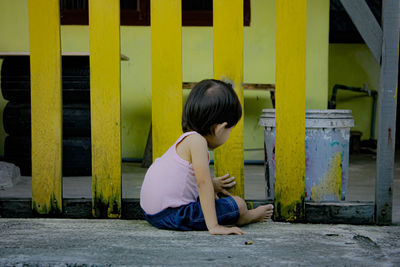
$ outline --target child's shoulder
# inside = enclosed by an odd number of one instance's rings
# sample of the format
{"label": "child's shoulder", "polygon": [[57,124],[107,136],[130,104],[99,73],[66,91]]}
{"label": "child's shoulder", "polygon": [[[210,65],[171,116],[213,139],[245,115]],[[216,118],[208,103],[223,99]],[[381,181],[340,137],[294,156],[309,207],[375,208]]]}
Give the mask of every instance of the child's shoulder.
{"label": "child's shoulder", "polygon": [[207,144],[206,138],[199,134],[200,133],[195,132],[195,133],[188,135],[185,139],[188,143],[199,144]]}
{"label": "child's shoulder", "polygon": [[208,145],[207,141],[205,137],[197,133],[196,133],[188,136],[187,145],[188,149],[190,152],[190,154],[197,153],[197,154],[200,153],[208,154]]}
{"label": "child's shoulder", "polygon": [[189,151],[193,149],[198,149],[202,147],[207,147],[207,141],[205,137],[195,132],[185,137],[179,145],[180,145],[181,149],[183,149]]}
{"label": "child's shoulder", "polygon": [[207,149],[207,142],[205,138],[201,135],[197,133],[192,133],[184,138],[182,141],[177,144],[176,149],[176,153],[183,159],[191,163],[192,163],[192,155],[194,151],[198,152],[199,151],[206,151]]}

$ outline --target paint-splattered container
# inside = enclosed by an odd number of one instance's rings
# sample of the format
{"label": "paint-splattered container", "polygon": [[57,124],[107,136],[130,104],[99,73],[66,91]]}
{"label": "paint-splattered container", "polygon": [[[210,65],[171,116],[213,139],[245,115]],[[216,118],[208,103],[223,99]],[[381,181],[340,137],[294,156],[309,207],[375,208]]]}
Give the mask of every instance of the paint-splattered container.
{"label": "paint-splattered container", "polygon": [[[354,122],[351,110],[307,110],[305,124],[306,129],[305,138],[305,200],[320,201],[332,201],[345,200],[348,178],[349,150],[350,128],[354,126]],[[264,109],[258,124],[265,127],[265,172],[267,199],[274,199],[275,163],[275,109]]]}

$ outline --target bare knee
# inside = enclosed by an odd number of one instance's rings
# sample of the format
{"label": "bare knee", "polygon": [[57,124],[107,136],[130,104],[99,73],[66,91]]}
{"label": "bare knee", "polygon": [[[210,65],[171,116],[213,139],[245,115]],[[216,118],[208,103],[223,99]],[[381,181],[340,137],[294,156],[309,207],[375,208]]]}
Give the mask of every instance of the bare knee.
{"label": "bare knee", "polygon": [[240,215],[242,215],[246,213],[248,212],[246,211],[248,211],[246,202],[241,198],[237,196],[233,196],[233,198],[237,204],[239,209]]}

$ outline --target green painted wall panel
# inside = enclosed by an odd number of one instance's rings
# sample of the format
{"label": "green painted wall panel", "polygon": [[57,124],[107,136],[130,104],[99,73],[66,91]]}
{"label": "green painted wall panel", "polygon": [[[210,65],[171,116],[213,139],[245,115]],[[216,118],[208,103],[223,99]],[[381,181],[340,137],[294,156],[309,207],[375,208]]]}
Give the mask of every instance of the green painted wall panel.
{"label": "green painted wall panel", "polygon": [[[340,84],[355,87],[362,87],[366,83],[370,89],[378,90],[379,86],[379,79],[380,67],[365,44],[330,44],[329,49],[329,97],[332,93],[332,89],[335,84]],[[371,97],[365,94],[339,90],[337,97],[337,109],[352,109],[355,122],[355,126],[351,130],[361,131],[363,140],[370,138],[370,131],[372,111],[372,106],[373,102]],[[375,139],[377,136],[375,130]]]}
{"label": "green painted wall panel", "polygon": [[307,36],[306,43],[307,41],[306,54],[306,67],[307,71],[306,80],[306,109],[326,109],[328,102],[328,66],[329,32],[329,0],[307,0]]}

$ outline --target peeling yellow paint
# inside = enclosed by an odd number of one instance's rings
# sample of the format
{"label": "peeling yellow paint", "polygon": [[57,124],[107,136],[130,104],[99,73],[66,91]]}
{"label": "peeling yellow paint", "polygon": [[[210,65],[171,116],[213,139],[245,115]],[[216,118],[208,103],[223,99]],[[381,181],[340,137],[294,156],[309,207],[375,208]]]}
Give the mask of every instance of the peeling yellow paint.
{"label": "peeling yellow paint", "polygon": [[342,170],[341,161],[341,153],[337,152],[330,162],[330,166],[328,171],[327,171],[322,179],[321,183],[311,188],[311,201],[324,201],[326,196],[334,196],[337,200],[341,200],[341,174]]}

